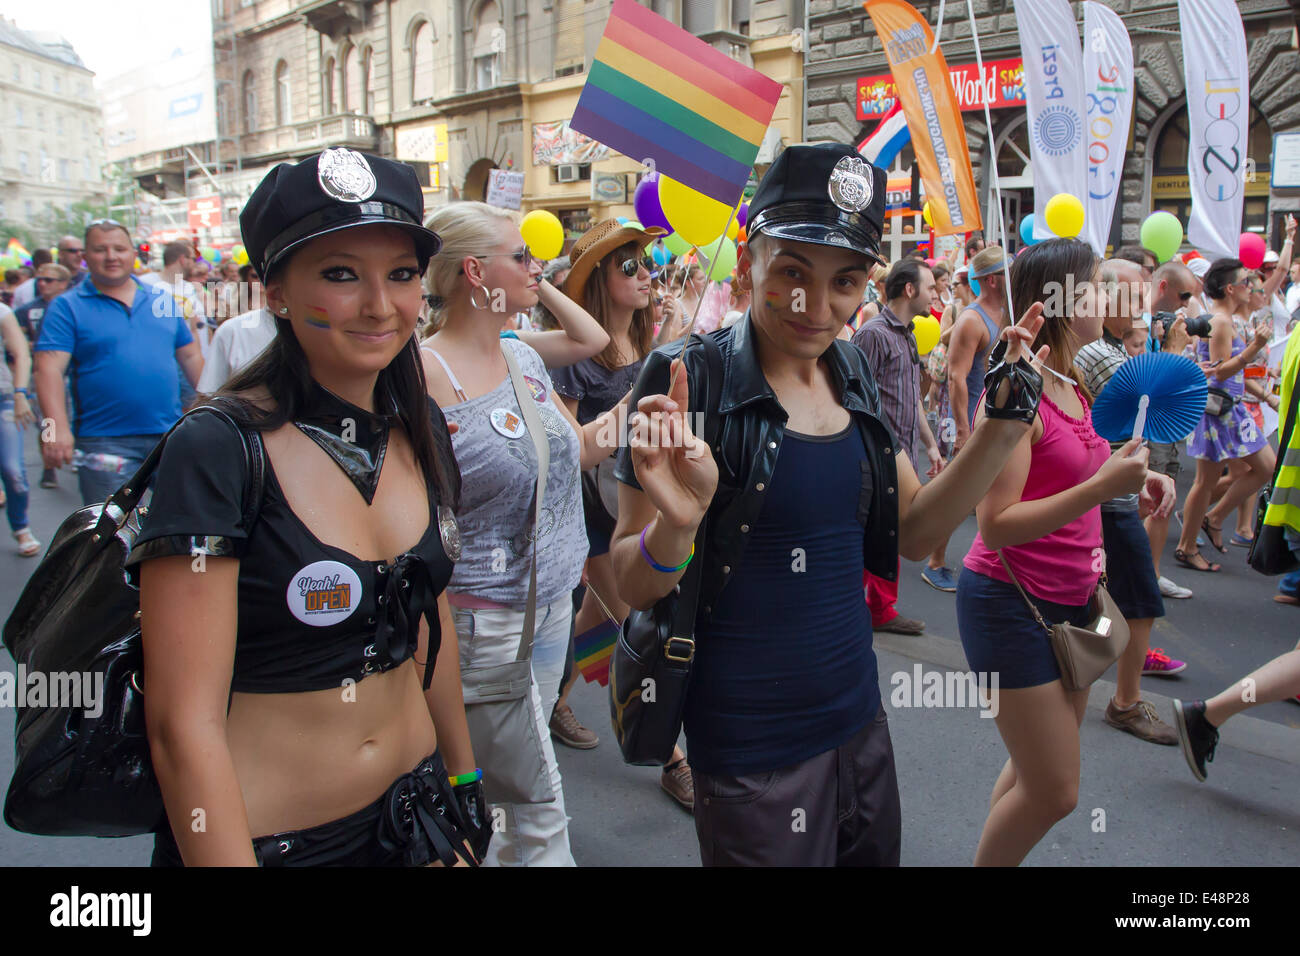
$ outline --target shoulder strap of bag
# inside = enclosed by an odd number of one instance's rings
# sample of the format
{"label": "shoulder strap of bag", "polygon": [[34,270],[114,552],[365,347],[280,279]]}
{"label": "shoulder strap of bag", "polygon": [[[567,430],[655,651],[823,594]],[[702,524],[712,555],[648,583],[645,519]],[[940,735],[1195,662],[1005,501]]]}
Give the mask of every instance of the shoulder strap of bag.
{"label": "shoulder strap of bag", "polygon": [[500,345],[508,367],[517,402],[537,453],[538,473],[534,512],[529,588],[522,634],[516,661],[529,660],[531,653],[535,626],[536,606],[538,534],[545,487],[549,468],[549,442],[530,390],[524,381],[522,373],[512,349],[505,340],[501,340]]}
{"label": "shoulder strap of bag", "polygon": [[[695,558],[679,583],[677,610],[673,623],[673,635],[693,639],[705,557],[706,528],[708,520],[707,510],[698,527],[694,543]],[[718,412],[722,389],[723,365],[720,347],[710,334],[693,334],[683,349],[682,355],[692,342],[698,340],[705,355],[706,385],[706,400],[700,408],[704,417],[704,431],[701,437],[706,443],[707,453],[712,454],[720,431],[720,416]]]}
{"label": "shoulder strap of bag", "polygon": [[1012,571],[1000,548],[996,553],[1009,576],[1036,620],[1050,636],[1052,630],[1039,611],[1029,598]]}

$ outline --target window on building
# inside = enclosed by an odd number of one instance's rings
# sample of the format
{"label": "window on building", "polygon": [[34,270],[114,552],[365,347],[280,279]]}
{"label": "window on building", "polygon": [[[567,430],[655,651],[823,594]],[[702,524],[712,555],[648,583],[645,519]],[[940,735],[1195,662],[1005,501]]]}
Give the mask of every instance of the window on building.
{"label": "window on building", "polygon": [[32,200],[24,200],[24,215],[26,220],[29,221],[33,218],[34,212]]}
{"label": "window on building", "polygon": [[70,164],[68,160],[61,158],[58,162],[58,177],[60,181],[66,182],[70,181]]}
{"label": "window on building", "polygon": [[13,65],[12,77],[15,82],[21,82],[21,64],[15,62]]}
{"label": "window on building", "polygon": [[433,43],[433,30],[429,21],[421,21],[416,27],[411,38],[411,105],[433,99],[434,94]]}
{"label": "window on building", "polygon": [[6,211],[5,200],[0,199],[0,219],[4,219]]}
{"label": "window on building", "polygon": [[56,94],[61,92],[61,77],[57,74],[52,75],[52,82],[53,90]]}
{"label": "window on building", "polygon": [[249,70],[244,73],[241,84],[243,111],[243,129],[245,133],[254,132],[257,127],[257,106],[254,71]]}
{"label": "window on building", "polygon": [[366,49],[362,58],[362,85],[361,112],[368,115],[373,113],[375,108],[374,57],[372,49]]}
{"label": "window on building", "polygon": [[359,112],[361,101],[361,81],[356,48],[348,47],[342,57],[342,107],[344,112]]}
{"label": "window on building", "polygon": [[330,57],[326,61],[322,76],[322,102],[325,115],[331,115],[337,112],[335,81],[336,65],[334,58]]}
{"label": "window on building", "polygon": [[277,63],[275,68],[276,124],[281,126],[290,124],[292,120],[291,85],[288,63],[282,60]]}
{"label": "window on building", "polygon": [[651,8],[653,12],[667,19],[672,20],[673,7],[672,0],[652,0]]}
{"label": "window on building", "polygon": [[65,130],[64,127],[64,118],[62,114],[58,114],[56,117],[56,135],[63,135]]}
{"label": "window on building", "polygon": [[81,125],[83,139],[84,138],[89,136],[89,125],[87,120],[83,119]]}
{"label": "window on building", "polygon": [[83,158],[83,178],[88,181],[93,179],[92,172],[92,167],[90,157]]}
{"label": "window on building", "polygon": [[45,115],[43,110],[38,110],[36,113],[36,128],[43,130],[45,127]]}
{"label": "window on building", "polygon": [[20,105],[16,107],[16,126],[22,128],[25,124],[25,117],[23,107]]}
{"label": "window on building", "polygon": [[751,0],[732,0],[732,9],[731,14],[733,30],[744,35],[748,35],[751,15]]}
{"label": "window on building", "polygon": [[42,89],[42,75],[40,70],[33,68],[33,87],[36,89]]}
{"label": "window on building", "polygon": [[29,174],[30,170],[30,164],[29,153],[26,151],[19,151],[18,156],[18,163],[20,172],[24,174]]}
{"label": "window on building", "polygon": [[498,85],[500,81],[500,59],[504,49],[505,34],[501,22],[501,12],[495,0],[487,0],[478,11],[472,49],[474,76],[474,85],[476,89],[487,89]]}
{"label": "window on building", "polygon": [[693,34],[707,33],[715,28],[715,21],[714,0],[682,0],[682,27]]}

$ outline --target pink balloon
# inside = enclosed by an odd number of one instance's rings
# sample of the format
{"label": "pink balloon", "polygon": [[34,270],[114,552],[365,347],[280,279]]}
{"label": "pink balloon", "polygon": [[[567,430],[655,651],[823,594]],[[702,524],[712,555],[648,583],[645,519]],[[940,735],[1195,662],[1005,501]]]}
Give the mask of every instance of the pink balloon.
{"label": "pink balloon", "polygon": [[1252,270],[1261,268],[1266,251],[1266,245],[1262,236],[1256,233],[1247,233],[1241,235],[1239,242],[1239,258],[1245,268]]}
{"label": "pink balloon", "polygon": [[938,261],[937,259],[933,258],[928,258],[924,261],[928,267],[932,269],[934,268]]}

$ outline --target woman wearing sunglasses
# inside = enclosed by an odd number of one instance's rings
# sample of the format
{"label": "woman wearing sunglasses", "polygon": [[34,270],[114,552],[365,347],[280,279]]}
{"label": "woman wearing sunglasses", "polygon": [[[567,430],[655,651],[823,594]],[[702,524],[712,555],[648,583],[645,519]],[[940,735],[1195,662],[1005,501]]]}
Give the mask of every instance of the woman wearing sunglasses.
{"label": "woman wearing sunglasses", "polygon": [[[530,309],[540,300],[555,313],[578,307],[542,278],[541,262],[531,258],[512,215],[483,203],[461,202],[438,208],[427,224],[443,240],[425,275],[433,331],[421,350],[429,393],[457,428],[452,438],[463,481],[457,517],[463,549],[447,589],[459,642],[461,671],[514,662],[524,629],[534,549],[534,501],[538,476],[538,454],[526,425],[503,350],[512,350],[549,440],[549,462],[536,546],[536,587],[530,694],[537,735],[536,741],[483,741],[475,753],[504,752],[507,760],[544,762],[554,802],[498,805],[505,812],[504,829],[494,833],[486,862],[490,865],[572,865],[561,780],[546,722],[560,687],[573,616],[571,593],[579,582],[586,551],[579,474],[609,453],[596,445],[605,417],[580,428],[554,391],[545,363],[535,350],[518,338],[500,336],[505,317]],[[508,773],[481,757],[485,779]]]}
{"label": "woman wearing sunglasses", "polygon": [[[617,220],[605,220],[582,235],[570,254],[573,265],[563,291],[587,310],[610,335],[610,345],[599,355],[555,372],[555,388],[577,421],[585,424],[617,408],[627,398],[646,357],[655,346],[652,295],[653,260],[646,256],[645,247],[664,232],[657,228],[643,229],[620,225]],[[611,620],[620,626],[629,609],[619,598],[609,555],[610,538],[617,518],[617,483],[613,476],[614,457],[609,457],[583,476],[583,501],[589,548],[587,566],[588,588],[575,622],[574,632],[579,636]],[[575,672],[565,686],[551,719],[551,734],[567,745],[588,750],[599,742],[595,734],[580,724],[565,700],[577,677]],[[693,785],[683,755],[678,751],[664,770],[660,785],[687,809],[693,808]]]}

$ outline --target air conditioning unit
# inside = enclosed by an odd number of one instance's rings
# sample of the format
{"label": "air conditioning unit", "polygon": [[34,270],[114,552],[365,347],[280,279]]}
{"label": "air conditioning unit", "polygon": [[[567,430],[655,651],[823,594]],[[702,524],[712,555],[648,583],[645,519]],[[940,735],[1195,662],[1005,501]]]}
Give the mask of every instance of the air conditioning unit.
{"label": "air conditioning unit", "polygon": [[577,164],[562,164],[556,166],[556,176],[557,182],[563,183],[576,182],[580,180],[581,176],[581,167]]}

